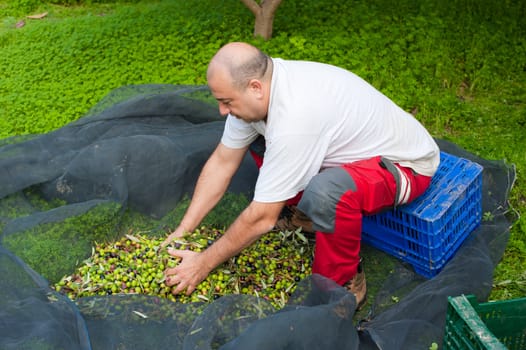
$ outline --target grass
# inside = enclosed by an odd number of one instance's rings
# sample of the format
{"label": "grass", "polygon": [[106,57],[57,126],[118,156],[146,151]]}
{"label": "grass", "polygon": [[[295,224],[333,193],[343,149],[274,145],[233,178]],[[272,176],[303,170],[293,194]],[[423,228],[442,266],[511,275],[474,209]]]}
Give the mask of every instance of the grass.
{"label": "grass", "polygon": [[[203,0],[142,1],[137,3],[97,4],[86,6],[62,6],[45,4],[25,10],[15,9],[6,1],[0,1],[0,49],[0,137],[43,133],[60,127],[81,117],[110,91],[124,85],[155,83],[180,84],[205,84],[205,70],[209,59],[223,43],[238,40],[252,42],[274,57],[315,60],[335,64],[356,72],[417,117],[434,136],[452,141],[471,152],[488,159],[503,159],[517,166],[517,180],[509,196],[511,207],[520,216],[511,229],[511,237],[505,254],[495,271],[495,286],[489,299],[507,299],[526,295],[526,220],[522,214],[526,212],[526,4],[518,0],[495,3],[489,0],[453,0],[446,3],[406,0],[391,2],[386,0],[335,2],[327,0],[312,2],[284,1],[275,18],[273,39],[265,42],[252,38],[253,15],[237,0]],[[25,15],[45,12],[49,13],[43,20],[28,20]],[[22,28],[14,28],[22,20],[26,22]]]}

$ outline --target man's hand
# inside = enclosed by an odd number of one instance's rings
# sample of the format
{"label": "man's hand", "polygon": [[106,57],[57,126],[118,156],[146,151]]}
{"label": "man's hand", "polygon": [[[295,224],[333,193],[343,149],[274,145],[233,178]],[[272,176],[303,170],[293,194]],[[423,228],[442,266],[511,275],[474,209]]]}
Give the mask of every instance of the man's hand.
{"label": "man's hand", "polygon": [[[253,201],[240,215],[221,237],[217,240],[205,250],[199,253],[186,250],[167,249],[170,255],[181,258],[179,265],[173,268],[170,268],[165,271],[166,283],[169,286],[176,286],[171,293],[177,294],[185,290],[187,295],[191,294],[195,289],[199,283],[203,281],[213,269],[228,259],[234,256],[258,239],[261,235],[269,231],[274,225],[279,214],[285,203],[284,201],[271,203],[262,203]],[[183,233],[182,224],[173,232],[165,242]]]}
{"label": "man's hand", "polygon": [[186,294],[189,295],[194,291],[198,284],[202,282],[207,277],[211,270],[205,263],[202,258],[202,253],[185,250],[167,249],[170,255],[181,258],[180,263],[175,267],[166,269],[164,273],[166,278],[166,284],[169,286],[177,285],[172,291],[173,294],[178,294],[186,289]]}
{"label": "man's hand", "polygon": [[184,237],[183,236],[185,232],[184,229],[181,225],[179,225],[176,230],[171,233],[170,234],[163,242],[161,245],[161,248],[164,248],[176,238]]}

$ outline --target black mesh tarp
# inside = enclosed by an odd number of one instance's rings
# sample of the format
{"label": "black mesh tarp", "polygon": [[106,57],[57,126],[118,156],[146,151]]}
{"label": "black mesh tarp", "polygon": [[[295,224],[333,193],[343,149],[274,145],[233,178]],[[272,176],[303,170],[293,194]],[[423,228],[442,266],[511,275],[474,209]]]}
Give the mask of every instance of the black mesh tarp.
{"label": "black mesh tarp", "polygon": [[[473,294],[481,301],[486,300],[491,290],[493,270],[505,251],[512,219],[508,212],[507,198],[515,177],[514,168],[501,161],[492,161],[479,158],[446,141],[438,140],[443,151],[476,161],[483,166],[483,211],[485,218],[479,228],[471,234],[454,257],[435,278],[425,279],[414,273],[411,267],[399,261],[377,281],[373,301],[363,315],[355,316],[355,298],[339,286],[317,274],[302,280],[284,308],[278,310],[265,300],[246,295],[227,295],[209,303],[180,304],[158,297],[142,295],[110,295],[81,298],[74,302],[50,288],[50,282],[37,273],[40,263],[29,266],[29,249],[40,243],[40,228],[58,224],[68,228],[53,238],[64,244],[58,255],[68,256],[77,247],[89,255],[91,246],[78,237],[90,235],[80,229],[87,226],[94,235],[103,222],[112,221],[116,227],[129,208],[154,218],[161,218],[172,211],[186,195],[191,194],[200,169],[220,139],[223,123],[205,87],[155,85],[124,87],[111,93],[83,118],[49,134],[10,138],[0,143],[0,222],[2,230],[0,252],[0,349],[377,349],[428,349],[432,343],[442,344],[448,295]],[[247,156],[228,191],[250,196],[258,170]],[[70,221],[80,215],[102,206],[111,214],[97,216],[99,221]],[[50,260],[51,265],[68,265]],[[35,195],[44,200],[34,202]]]}

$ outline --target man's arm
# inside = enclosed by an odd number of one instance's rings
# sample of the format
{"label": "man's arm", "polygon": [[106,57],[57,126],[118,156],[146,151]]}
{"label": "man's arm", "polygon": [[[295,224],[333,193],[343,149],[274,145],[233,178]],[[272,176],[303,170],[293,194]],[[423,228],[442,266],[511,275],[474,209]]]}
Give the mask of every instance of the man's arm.
{"label": "man's arm", "polygon": [[235,255],[258,239],[262,235],[272,229],[285,203],[284,201],[271,203],[263,203],[253,201],[240,215],[235,221],[227,230],[225,234],[204,251],[200,253],[183,250],[174,250],[169,253],[182,259],[178,266],[165,271],[166,278],[166,282],[169,286],[177,285],[173,291],[174,295],[186,289],[187,294],[192,293],[199,283],[204,280],[213,269],[223,262]]}
{"label": "man's arm", "polygon": [[236,149],[229,148],[220,143],[205,164],[198,179],[190,205],[176,230],[172,232],[162,244],[163,248],[176,237],[181,237],[185,233],[193,231],[210,211],[217,204],[224,194],[233,176],[239,167],[245,155],[248,148]]}

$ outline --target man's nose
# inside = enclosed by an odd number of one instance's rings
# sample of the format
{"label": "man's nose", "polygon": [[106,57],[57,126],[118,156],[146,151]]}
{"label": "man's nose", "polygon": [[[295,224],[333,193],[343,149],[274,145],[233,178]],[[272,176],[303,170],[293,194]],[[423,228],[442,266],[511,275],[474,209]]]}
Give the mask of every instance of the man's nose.
{"label": "man's nose", "polygon": [[229,114],[230,112],[230,110],[225,104],[221,103],[219,105],[219,111],[221,115],[225,116]]}

